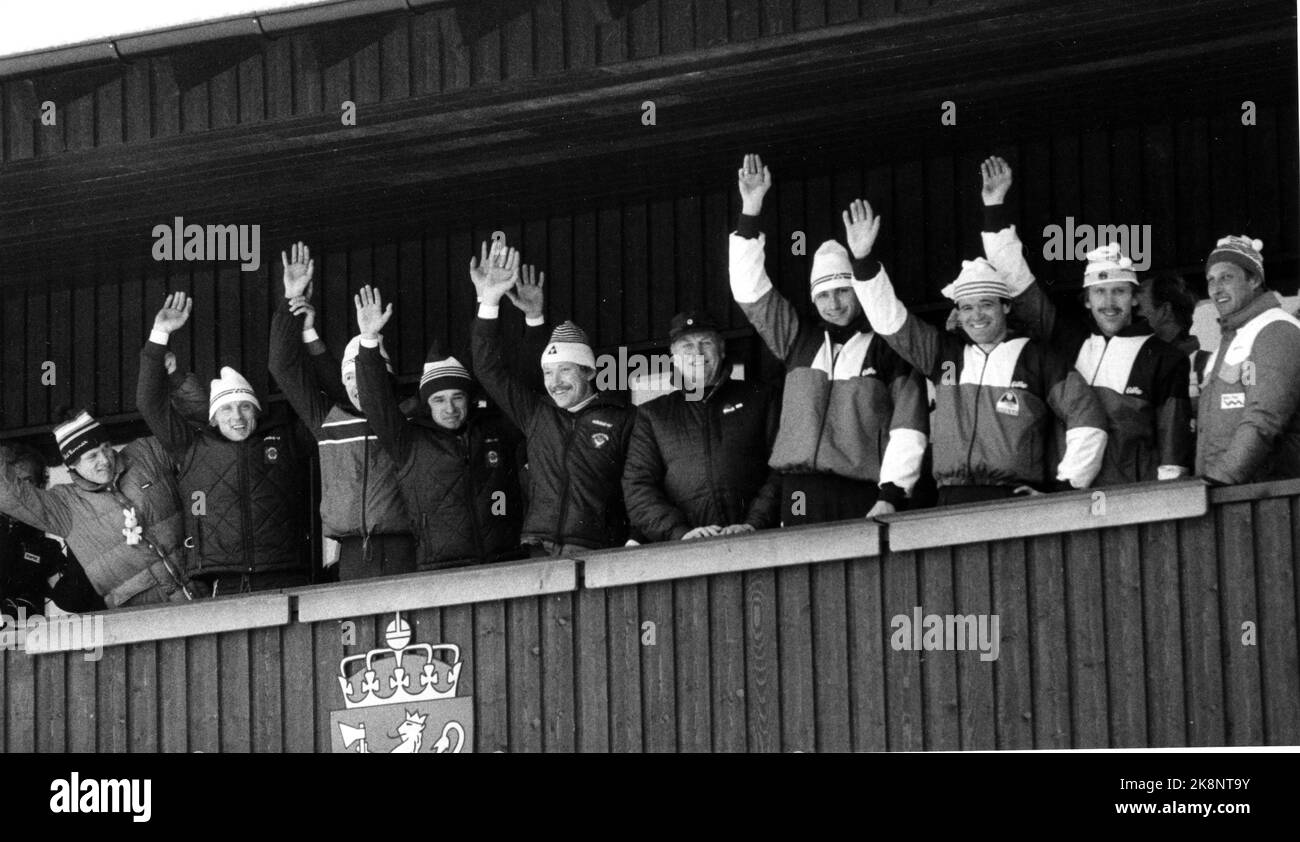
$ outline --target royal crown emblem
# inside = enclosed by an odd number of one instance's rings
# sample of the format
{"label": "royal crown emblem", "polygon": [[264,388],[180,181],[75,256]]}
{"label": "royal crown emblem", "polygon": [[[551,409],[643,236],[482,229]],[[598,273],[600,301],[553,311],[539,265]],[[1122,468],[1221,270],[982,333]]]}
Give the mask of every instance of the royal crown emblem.
{"label": "royal crown emblem", "polygon": [[[385,646],[341,658],[337,679],[345,707],[330,714],[332,744],[334,752],[381,753],[456,753],[472,750],[472,697],[456,697],[457,684],[462,666],[459,647],[453,644],[412,643],[412,628],[398,613],[385,629]],[[451,653],[444,661],[434,653]],[[438,736],[426,740],[425,733]]]}

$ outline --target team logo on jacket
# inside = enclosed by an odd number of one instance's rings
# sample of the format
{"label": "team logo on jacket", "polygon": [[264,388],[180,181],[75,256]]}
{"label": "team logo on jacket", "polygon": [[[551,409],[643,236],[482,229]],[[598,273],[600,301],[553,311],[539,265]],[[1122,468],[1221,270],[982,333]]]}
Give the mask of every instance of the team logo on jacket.
{"label": "team logo on jacket", "polygon": [[1244,393],[1226,393],[1221,396],[1221,409],[1229,409],[1244,408],[1245,402],[1245,398]]}
{"label": "team logo on jacket", "polygon": [[[473,750],[472,697],[456,697],[457,681],[463,664],[457,645],[411,643],[411,628],[399,614],[386,627],[384,647],[342,658],[337,679],[346,709],[330,712],[332,750],[337,753],[456,753]],[[437,659],[434,653],[450,653]]]}
{"label": "team logo on jacket", "polygon": [[278,449],[274,446],[269,446],[265,448],[265,457],[267,462],[275,462],[278,458]]}
{"label": "team logo on jacket", "polygon": [[998,400],[995,407],[996,412],[1014,417],[1019,415],[1020,408],[1019,401],[1017,395],[1011,391],[1006,391]]}
{"label": "team logo on jacket", "polygon": [[601,448],[609,442],[609,436],[604,433],[595,433],[591,435],[591,441],[594,447]]}
{"label": "team logo on jacket", "polygon": [[499,463],[499,454],[494,450],[489,450],[486,455],[488,465],[495,468]]}

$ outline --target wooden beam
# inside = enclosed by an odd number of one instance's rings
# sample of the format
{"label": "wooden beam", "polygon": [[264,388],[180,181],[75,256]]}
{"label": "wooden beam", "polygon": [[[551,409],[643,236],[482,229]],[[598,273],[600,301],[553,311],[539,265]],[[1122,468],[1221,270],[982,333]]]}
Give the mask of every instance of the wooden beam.
{"label": "wooden beam", "polygon": [[1022,499],[959,505],[878,518],[886,527],[887,546],[893,552],[1065,533],[1125,525],[1199,517],[1208,511],[1207,485],[1200,478],[1157,483],[1142,483],[1043,495]]}
{"label": "wooden beam", "polygon": [[880,530],[877,524],[861,520],[822,525],[768,530],[749,535],[728,538],[654,544],[619,550],[596,552],[581,557],[584,588],[598,588],[831,561],[879,556],[880,552]]}

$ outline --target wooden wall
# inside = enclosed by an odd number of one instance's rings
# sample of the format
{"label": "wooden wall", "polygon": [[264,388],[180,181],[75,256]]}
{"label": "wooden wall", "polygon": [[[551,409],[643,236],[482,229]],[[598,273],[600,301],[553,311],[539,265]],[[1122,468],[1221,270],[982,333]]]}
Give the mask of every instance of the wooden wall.
{"label": "wooden wall", "polygon": [[[1293,745],[1300,741],[1300,670],[1297,658],[1297,576],[1300,540],[1300,483],[1213,490],[1205,515],[998,541],[979,541],[987,510],[970,510],[968,544],[877,555],[862,523],[765,533],[704,547],[665,573],[653,560],[662,547],[598,554],[586,559],[588,587],[534,576],[534,596],[467,582],[465,573],[421,574],[410,588],[382,582],[320,588],[297,599],[305,617],[320,603],[366,605],[353,655],[377,644],[395,606],[415,625],[415,641],[456,643],[465,662],[458,694],[474,696],[477,751],[841,751],[1249,745]],[[338,618],[114,646],[97,665],[74,654],[3,654],[0,748],[9,751],[231,751],[328,750],[330,710],[340,707],[334,675],[343,654]],[[995,662],[980,661],[976,652],[909,652],[890,649],[891,617],[919,606],[927,613],[998,613],[1001,653]],[[1091,497],[1084,493],[1047,502],[1001,504],[999,518],[1026,517],[1025,506],[1048,506],[1073,530],[1086,518]],[[1147,488],[1128,498],[1154,518],[1164,491]],[[655,623],[655,645],[642,643],[646,622]],[[847,558],[850,540],[872,555]],[[1243,642],[1246,622],[1255,624],[1254,643]],[[626,584],[590,588],[593,577]]]}
{"label": "wooden wall", "polygon": [[[793,254],[793,234],[803,231],[809,256],[824,239],[842,236],[838,212],[856,196],[865,196],[884,217],[878,251],[908,303],[941,308],[939,290],[955,276],[960,260],[980,253],[978,161],[992,150],[1010,157],[1017,174],[1011,197],[1034,270],[1057,289],[1077,287],[1081,263],[1046,263],[1042,258],[1043,228],[1074,216],[1076,223],[1152,225],[1152,271],[1177,268],[1199,283],[1204,256],[1218,235],[1244,231],[1263,240],[1270,280],[1289,293],[1295,290],[1297,244],[1297,169],[1295,112],[1260,109],[1258,126],[1244,127],[1231,113],[1054,135],[1011,144],[887,162],[860,159],[835,162],[770,161],[777,182],[764,211],[773,281],[805,309],[809,257]],[[426,349],[437,336],[466,354],[473,299],[465,268],[478,243],[500,229],[547,275],[551,319],[574,318],[601,348],[659,346],[674,312],[706,307],[723,316],[737,338],[732,353],[754,364],[763,352],[729,298],[726,237],[738,211],[733,171],[694,191],[643,200],[608,200],[576,213],[549,213],[545,207],[519,218],[473,220],[414,239],[313,243],[321,332],[337,355],[356,328],[351,296],[364,283],[377,283],[398,307],[385,339],[402,375],[417,375]],[[279,292],[278,252],[290,243],[267,240],[258,272],[241,272],[232,264],[162,264],[122,259],[79,277],[53,273],[42,282],[0,289],[0,435],[34,434],[50,423],[59,407],[83,408],[116,421],[133,417],[138,351],[167,290],[183,289],[197,299],[191,324],[172,340],[181,362],[206,379],[231,364],[264,388],[269,308]],[[41,381],[46,360],[56,363],[53,385]]]}

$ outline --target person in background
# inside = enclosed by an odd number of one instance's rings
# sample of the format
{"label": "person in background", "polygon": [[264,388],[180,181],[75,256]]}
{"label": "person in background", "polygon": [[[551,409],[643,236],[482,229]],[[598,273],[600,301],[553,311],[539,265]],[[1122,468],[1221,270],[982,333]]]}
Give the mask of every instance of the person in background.
{"label": "person in background", "polygon": [[[292,256],[282,253],[283,285],[271,318],[268,369],[318,446],[321,484],[320,516],[324,535],[339,544],[339,579],[350,580],[414,572],[416,568],[415,540],[411,531],[412,520],[398,485],[397,468],[362,407],[357,372],[357,360],[363,337],[354,337],[345,349],[338,377],[347,395],[347,403],[331,400],[312,360],[327,355],[314,326],[314,315],[307,301],[314,269],[309,249],[300,242],[291,247]],[[381,345],[378,351],[382,364],[391,373],[391,364]]]}
{"label": "person in background", "polygon": [[904,505],[919,477],[929,431],[927,396],[922,377],[891,346],[879,339],[853,292],[850,260],[844,247],[834,241],[824,242],[813,257],[809,294],[820,318],[804,319],[772,284],[765,270],[766,237],[758,230],[763,201],[773,181],[758,155],[746,155],[737,178],[743,208],[735,232],[729,237],[729,278],[734,300],[786,371],[779,428],[768,464],[781,475],[781,522],[786,526],[892,513]]}
{"label": "person in background", "polygon": [[55,427],[53,432],[65,465],[70,469],[73,482],[43,489],[24,477],[6,454],[0,469],[0,512],[39,530],[63,536],[107,608],[184,601],[206,594],[203,588],[193,586],[188,577],[180,503],[172,464],[160,443],[152,437],[133,440],[119,452],[114,449],[101,425],[84,410],[71,420]]}
{"label": "person in background", "polygon": [[778,397],[770,386],[733,380],[718,323],[706,312],[687,312],[676,315],[670,325],[669,340],[673,363],[680,387],[639,407],[623,476],[624,496],[632,526],[648,541],[686,540],[750,532],[779,525],[779,476],[767,466],[779,418]]}
{"label": "person in background", "polygon": [[1266,282],[1259,239],[1230,235],[1219,239],[1205,262],[1209,295],[1217,310],[1222,331],[1220,344],[1208,358],[1204,385],[1199,396],[1196,474],[1215,484],[1237,484],[1300,477],[1300,320],[1286,312]]}

